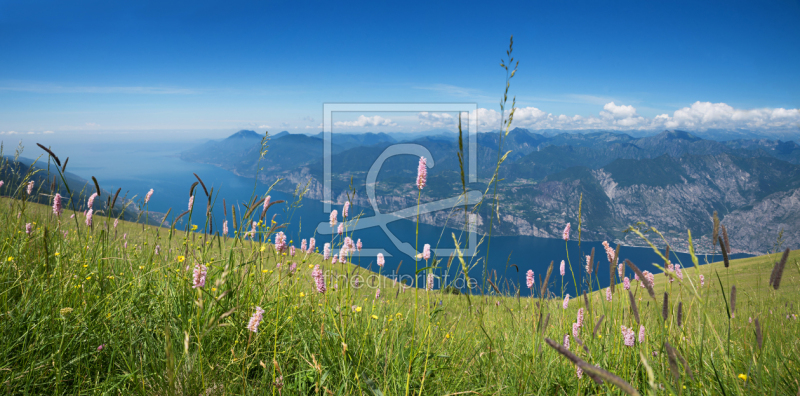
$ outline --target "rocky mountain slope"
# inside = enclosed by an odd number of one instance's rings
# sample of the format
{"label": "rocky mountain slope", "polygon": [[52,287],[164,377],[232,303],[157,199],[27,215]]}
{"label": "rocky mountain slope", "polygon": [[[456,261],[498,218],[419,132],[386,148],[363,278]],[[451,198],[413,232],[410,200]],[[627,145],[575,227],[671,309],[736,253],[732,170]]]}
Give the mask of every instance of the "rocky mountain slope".
{"label": "rocky mountain slope", "polygon": [[[796,205],[800,192],[800,144],[760,139],[742,139],[723,142],[703,139],[685,131],[665,131],[656,135],[636,138],[625,134],[602,132],[547,136],[516,128],[503,141],[503,151],[512,150],[500,171],[501,182],[498,193],[500,221],[493,221],[493,235],[529,235],[558,238],[565,222],[577,223],[580,195],[584,239],[621,241],[638,246],[642,241],[624,230],[640,221],[659,230],[673,247],[685,250],[687,229],[691,231],[701,250],[711,250],[712,215],[715,210],[728,228],[733,249],[739,252],[762,253],[771,249],[781,229],[786,245],[800,245],[800,228],[793,226],[800,215],[800,206]],[[259,178],[267,183],[282,179],[277,188],[293,192],[297,183],[309,183],[309,198],[322,199],[322,136],[282,134],[269,140],[267,153],[262,160]],[[352,184],[356,195],[351,198],[358,206],[368,206],[364,184],[366,173],[383,150],[398,141],[387,134],[334,135],[332,155],[334,201],[343,203]],[[260,155],[262,136],[250,131],[242,131],[220,142],[210,142],[182,153],[183,160],[213,164],[252,178]],[[458,143],[452,135],[419,137],[412,141],[429,149],[435,161],[422,201],[431,201],[456,196],[462,191],[460,170],[457,159]],[[417,158],[410,156],[391,157],[383,166],[375,188],[379,207],[384,213],[414,206],[417,197],[414,185]],[[478,182],[466,187],[484,192],[495,169],[499,138],[499,133],[481,133],[478,137]],[[447,224],[457,227],[464,222],[447,210],[422,216],[424,222],[441,226]],[[478,210],[480,232],[488,233],[490,210],[488,200]]]}

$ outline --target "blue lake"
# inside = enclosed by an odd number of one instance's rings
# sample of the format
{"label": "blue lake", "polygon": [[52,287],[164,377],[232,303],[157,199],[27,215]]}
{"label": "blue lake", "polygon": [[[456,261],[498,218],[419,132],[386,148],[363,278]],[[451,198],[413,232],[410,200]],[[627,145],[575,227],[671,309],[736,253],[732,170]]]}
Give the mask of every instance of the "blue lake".
{"label": "blue lake", "polygon": [[[137,196],[140,201],[151,187],[155,192],[149,204],[149,210],[163,213],[172,208],[171,218],[187,209],[190,185],[196,181],[193,173],[197,173],[209,189],[214,188],[216,198],[213,227],[219,231],[223,220],[222,199],[227,202],[230,220],[230,205],[248,203],[253,193],[263,195],[269,186],[254,184],[254,180],[237,176],[214,166],[184,162],[177,157],[186,144],[128,142],[124,144],[110,144],[106,142],[86,142],[79,145],[66,142],[53,148],[62,157],[71,156],[68,170],[84,178],[97,177],[102,189],[113,190],[119,188],[130,197]],[[522,285],[521,295],[529,294],[525,286],[525,272],[531,268],[538,278],[544,276],[551,261],[555,263],[552,278],[560,288],[561,278],[558,274],[559,263],[567,258],[564,240],[522,236],[491,237],[488,261],[486,257],[487,240],[479,247],[477,257],[471,261],[478,264],[469,270],[471,278],[481,278],[486,267],[500,279],[498,286],[505,290]],[[276,214],[277,223],[290,222],[285,234],[299,247],[300,239],[312,237],[318,223],[329,221],[320,201],[304,199],[299,207],[292,209],[287,205],[275,205],[268,215]],[[361,238],[365,248],[384,248],[392,257],[387,257],[384,273],[395,271],[402,259],[397,275],[414,275],[416,266],[425,267],[423,262],[418,263],[395,248],[388,237],[378,228],[356,231],[353,239]],[[595,247],[600,287],[609,286],[609,266],[601,242],[570,241],[568,245],[570,258],[579,285],[586,255]],[[419,244],[428,243],[435,247],[452,248],[453,244],[451,233],[460,235],[460,231],[420,224],[419,229]],[[620,247],[620,257],[631,261],[644,270],[659,272],[651,263],[664,263],[650,248]],[[389,229],[398,239],[414,244],[417,225],[413,221],[401,220],[389,224]],[[205,211],[205,195],[199,191],[193,223],[202,224],[198,215]],[[683,253],[672,253],[672,262],[691,266],[690,255]],[[360,266],[376,269],[374,257],[355,257]],[[292,195],[274,191],[270,194],[273,200],[293,201]],[[567,275],[563,278],[568,292],[575,293],[571,273],[567,268]],[[721,256],[699,256],[700,263],[719,261]],[[459,265],[454,262],[447,275],[451,278],[455,276]],[[317,246],[321,247],[330,236],[317,237]],[[31,157],[39,153],[24,152],[24,156]],[[372,215],[371,209],[363,209],[364,215]],[[632,271],[626,268],[626,275],[633,279]],[[351,209],[351,217],[362,208]],[[446,269],[440,268],[436,274],[443,275]],[[736,253],[732,258],[749,257]]]}

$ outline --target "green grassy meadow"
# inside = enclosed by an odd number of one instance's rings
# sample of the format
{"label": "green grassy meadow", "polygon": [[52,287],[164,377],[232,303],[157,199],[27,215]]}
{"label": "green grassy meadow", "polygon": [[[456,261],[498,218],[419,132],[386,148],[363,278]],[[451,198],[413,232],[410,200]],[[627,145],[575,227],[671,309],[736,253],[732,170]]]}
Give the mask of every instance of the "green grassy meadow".
{"label": "green grassy meadow", "polygon": [[[355,252],[346,265],[323,263],[321,254],[277,254],[274,244],[193,232],[191,223],[183,230],[119,221],[96,214],[91,228],[85,224],[84,214],[65,211],[57,217],[49,206],[6,197],[0,201],[1,293],[0,387],[8,394],[102,394],[223,395],[231,394],[440,395],[625,394],[625,384],[640,394],[793,394],[798,391],[800,322],[796,319],[800,270],[797,265],[798,251],[790,252],[779,290],[768,286],[771,269],[781,254],[732,261],[728,269],[720,262],[683,270],[685,280],[669,283],[663,274],[656,274],[655,299],[635,280],[631,287],[645,333],[644,341],[625,347],[621,326],[639,330],[627,293],[619,283],[609,302],[604,289],[570,301],[566,310],[561,299],[539,299],[500,294],[466,296],[404,287],[352,264],[360,259]],[[547,338],[560,345],[568,334],[570,350],[583,360],[616,375],[623,385],[608,380],[593,381],[586,372],[578,379],[576,366],[546,343]],[[311,273],[317,263],[327,271],[350,276],[335,288],[328,279],[325,293],[317,292]],[[205,286],[193,288],[193,270],[196,263],[208,266]],[[263,308],[263,319],[255,333],[246,328],[257,307]],[[584,310],[584,325],[572,336],[572,325],[580,308]],[[738,291],[734,315],[729,319],[731,285]],[[563,280],[555,268],[548,282],[556,290]],[[760,347],[751,317],[759,319],[762,335]],[[274,233],[277,228],[261,223],[259,233]],[[607,270],[609,264],[598,258],[597,270]],[[666,311],[662,310],[664,291],[670,293]],[[678,351],[672,365],[668,343]],[[678,302],[682,303],[680,327],[677,319]],[[705,286],[699,286],[699,273],[705,275]],[[355,274],[363,276],[359,286],[354,285]],[[297,262],[295,274],[286,268]]]}

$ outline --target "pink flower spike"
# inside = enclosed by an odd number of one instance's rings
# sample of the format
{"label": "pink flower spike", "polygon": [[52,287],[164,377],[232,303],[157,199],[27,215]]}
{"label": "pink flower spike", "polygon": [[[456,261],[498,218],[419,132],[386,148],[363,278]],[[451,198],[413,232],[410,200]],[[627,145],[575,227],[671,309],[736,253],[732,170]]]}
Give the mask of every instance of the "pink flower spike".
{"label": "pink flower spike", "polygon": [[318,293],[323,294],[326,292],[326,287],[325,283],[324,274],[319,265],[316,265],[312,271],[312,277],[314,280],[316,285],[316,289]]}
{"label": "pink flower spike", "polygon": [[425,157],[420,157],[418,168],[418,173],[416,181],[416,185],[420,191],[425,187],[427,179],[427,162]]}
{"label": "pink flower spike", "polygon": [[265,199],[263,205],[263,210],[265,213],[268,209],[270,205],[271,197],[268,195]]}
{"label": "pink flower spike", "polygon": [[334,254],[334,256],[332,258],[332,264],[333,264],[337,263],[338,259],[338,254]]}
{"label": "pink flower spike", "polygon": [[311,237],[309,241],[309,246],[307,252],[308,253],[313,253],[315,248],[315,238]]}
{"label": "pink flower spike", "polygon": [[576,318],[576,322],[578,326],[579,327],[583,327],[584,321],[584,310],[583,308],[579,308]]}
{"label": "pink flower spike", "polygon": [[610,288],[607,288],[606,291],[606,300],[609,302],[613,301],[612,300],[612,294]]}
{"label": "pink flower spike", "polygon": [[304,252],[307,251],[307,241],[306,239],[302,239],[301,244],[300,250]]}
{"label": "pink flower spike", "polygon": [[570,223],[567,223],[566,227],[565,227],[563,232],[563,236],[562,236],[565,241],[569,241],[569,237],[571,225]]}
{"label": "pink flower spike", "polygon": [[60,194],[56,193],[54,197],[53,204],[53,211],[54,215],[59,216],[60,216],[63,210],[62,207],[62,201],[61,203],[62,198]]}
{"label": "pink flower spike", "polygon": [[564,336],[564,340],[563,345],[566,349],[570,349],[569,334],[567,334]]}
{"label": "pink flower spike", "polygon": [[150,199],[153,194],[154,190],[152,189],[151,188],[147,194],[146,193],[145,200],[145,204],[148,204]]}
{"label": "pink flower spike", "polygon": [[223,223],[223,235],[227,236],[228,234],[228,222],[226,219]]}
{"label": "pink flower spike", "polygon": [[377,265],[382,268],[385,264],[385,261],[384,256],[382,253],[378,253],[377,256]]}
{"label": "pink flower spike", "polygon": [[376,292],[375,299],[380,299],[380,289],[377,289]]}
{"label": "pink flower spike", "polygon": [[562,277],[565,276],[565,262],[563,259],[560,264],[560,274]]}
{"label": "pink flower spike", "polygon": [[344,223],[339,223],[338,229],[337,231],[339,235],[342,235],[344,232]]}
{"label": "pink flower spike", "polygon": [[528,270],[526,274],[526,284],[529,289],[533,287],[534,285],[534,273],[532,270]]}
{"label": "pink flower spike", "polygon": [[323,258],[324,260],[328,260],[330,257],[331,251],[331,247],[330,243],[326,243],[324,244],[323,253]]}
{"label": "pink flower spike", "polygon": [[93,203],[95,199],[98,195],[97,193],[93,193],[89,198],[87,204],[87,206],[90,210],[93,206]]}
{"label": "pink flower spike", "polygon": [[27,194],[30,195],[32,194],[34,186],[34,181],[30,181],[27,186]]}
{"label": "pink flower spike", "polygon": [[621,330],[623,337],[624,341],[624,345],[629,347],[633,347],[634,345],[635,338],[635,334],[633,330],[624,326],[621,326]]}
{"label": "pink flower spike", "polygon": [[188,204],[188,211],[192,211],[194,199],[194,196],[191,196],[189,201]]}
{"label": "pink flower spike", "polygon": [[359,253],[362,249],[362,244],[361,239],[358,239],[356,245],[356,249]]}
{"label": "pink flower spike", "polygon": [[331,227],[334,227],[337,223],[338,210],[333,210],[331,211],[329,219]]}
{"label": "pink flower spike", "polygon": [[348,217],[349,213],[350,203],[348,200],[347,202],[345,202],[343,207],[342,212],[343,219]]}
{"label": "pink flower spike", "polygon": [[32,225],[31,223],[27,223],[25,227],[26,233],[28,235],[30,235],[32,231]]}
{"label": "pink flower spike", "polygon": [[642,325],[640,325],[639,333],[638,337],[638,341],[640,344],[644,342],[645,340],[645,327]]}
{"label": "pink flower spike", "polygon": [[257,333],[259,325],[263,318],[263,313],[265,312],[261,307],[257,306],[255,313],[251,317],[246,328],[253,333]]}
{"label": "pink flower spike", "polygon": [[572,326],[572,334],[574,338],[578,338],[579,336],[579,331],[580,325],[579,327],[578,323],[573,323]]}
{"label": "pink flower spike", "polygon": [[93,211],[94,210],[90,209],[86,212],[86,217],[85,222],[86,226],[90,227],[92,224]]}
{"label": "pink flower spike", "polygon": [[569,294],[566,294],[564,299],[563,302],[562,307],[563,309],[567,309],[568,307],[570,296]]}
{"label": "pink flower spike", "polygon": [[630,279],[627,277],[626,276],[623,280],[623,286],[625,290],[630,290]]}
{"label": "pink flower spike", "polygon": [[296,253],[296,250],[294,246],[290,246],[289,251],[289,255],[292,257],[294,257]]}
{"label": "pink flower spike", "polygon": [[194,268],[193,275],[193,288],[202,288],[205,286],[207,270],[207,266],[196,264]]}
{"label": "pink flower spike", "polygon": [[423,248],[423,251],[422,256],[425,261],[430,260],[431,256],[430,244],[425,244]]}
{"label": "pink flower spike", "polygon": [[434,283],[434,274],[432,273],[428,273],[426,283],[426,289],[427,291],[431,291],[433,289]]}

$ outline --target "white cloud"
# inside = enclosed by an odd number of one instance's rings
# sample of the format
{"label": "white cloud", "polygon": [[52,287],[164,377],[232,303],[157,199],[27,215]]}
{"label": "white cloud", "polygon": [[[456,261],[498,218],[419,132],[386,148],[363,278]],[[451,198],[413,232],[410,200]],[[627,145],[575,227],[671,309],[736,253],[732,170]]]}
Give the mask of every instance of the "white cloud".
{"label": "white cloud", "polygon": [[357,120],[351,121],[339,121],[334,123],[335,126],[358,127],[390,126],[398,126],[390,119],[384,118],[378,115],[368,117],[364,115],[360,115]]}
{"label": "white cloud", "polygon": [[457,117],[449,113],[436,113],[422,112],[418,114],[420,125],[436,128],[448,127],[457,125]]}
{"label": "white cloud", "polygon": [[48,130],[46,131],[41,132],[44,134],[53,134],[54,132],[55,131]]}
{"label": "white cloud", "polygon": [[[748,129],[761,130],[795,128],[800,125],[800,110],[779,108],[745,109],[736,109],[725,103],[698,102],[677,110],[672,115],[661,114],[649,119],[638,114],[634,106],[607,102],[597,116],[583,117],[579,115],[554,115],[533,107],[517,108],[512,127],[519,127],[531,129],[559,129],[570,130],[593,129],[625,130],[666,128],[671,129],[705,130],[710,128],[727,129]],[[478,108],[478,119],[482,130],[500,128],[500,115],[498,111]]]}
{"label": "white cloud", "polygon": [[600,111],[600,115],[606,118],[620,119],[624,119],[632,117],[636,115],[636,110],[633,106],[629,105],[616,105],[613,101],[604,105],[604,111]]}
{"label": "white cloud", "polygon": [[262,129],[271,129],[271,126],[267,125],[261,125],[257,128]]}

